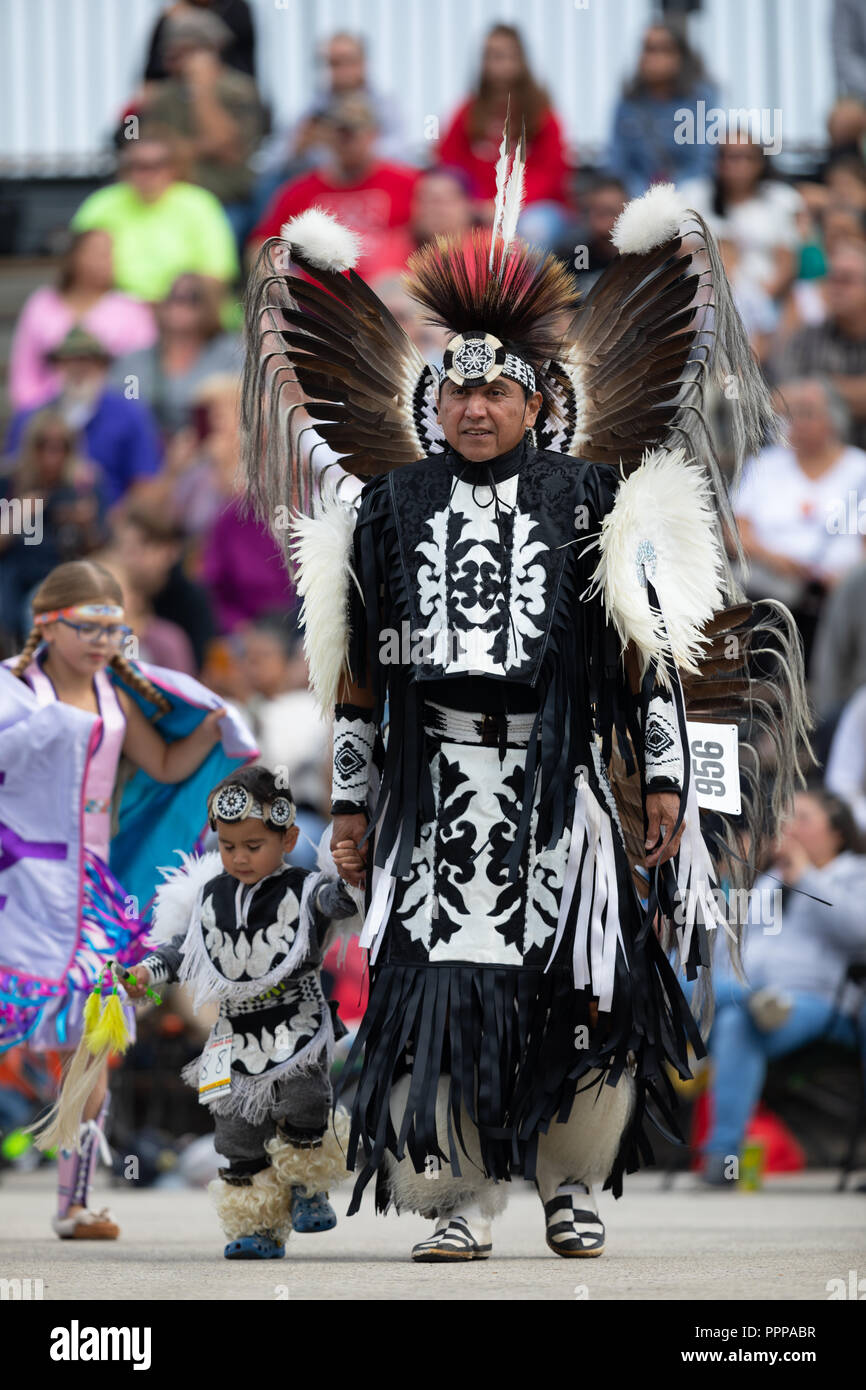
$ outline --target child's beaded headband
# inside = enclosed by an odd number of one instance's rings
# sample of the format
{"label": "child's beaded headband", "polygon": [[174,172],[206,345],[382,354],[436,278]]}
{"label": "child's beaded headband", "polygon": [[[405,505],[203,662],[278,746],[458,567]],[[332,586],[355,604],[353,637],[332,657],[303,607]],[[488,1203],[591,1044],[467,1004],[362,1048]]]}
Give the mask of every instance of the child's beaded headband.
{"label": "child's beaded headband", "polygon": [[86,619],[102,617],[107,617],[118,620],[122,620],[124,616],[124,607],[114,604],[87,603],[50,611],[34,615],[34,624],[40,625],[64,618],[76,617]]}
{"label": "child's beaded headband", "polygon": [[277,796],[270,802],[258,802],[247,789],[238,783],[229,783],[212,794],[208,803],[208,818],[211,829],[216,829],[216,821],[237,822],[247,819],[259,819],[282,831],[291,827],[295,818],[295,808],[289,797]]}

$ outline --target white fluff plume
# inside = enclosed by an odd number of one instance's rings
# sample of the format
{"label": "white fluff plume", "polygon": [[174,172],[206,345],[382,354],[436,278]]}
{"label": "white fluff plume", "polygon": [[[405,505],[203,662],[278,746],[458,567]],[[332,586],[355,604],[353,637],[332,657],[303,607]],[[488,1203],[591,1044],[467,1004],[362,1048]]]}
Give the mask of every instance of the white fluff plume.
{"label": "white fluff plume", "polygon": [[292,555],[297,567],[297,590],[302,599],[301,621],[304,631],[304,645],[310,671],[310,682],[320,709],[328,718],[336,701],[342,677],[348,672],[349,625],[348,620],[349,583],[357,584],[351,564],[353,535],[357,515],[354,507],[339,500],[334,491],[323,494],[316,505],[316,515],[312,518],[296,513],[290,529]]}
{"label": "white fluff plume", "polygon": [[[659,680],[669,687],[664,658],[669,646],[678,667],[693,672],[707,642],[700,631],[724,600],[720,583],[724,566],[715,528],[715,514],[709,484],[699,468],[686,461],[684,449],[647,451],[641,465],[620,485],[613,508],[604,519],[598,539],[589,548],[599,548],[599,559],[587,593],[593,595],[600,591],[607,612],[625,646],[631,639],[641,653],[643,673],[651,662],[659,660]],[[647,541],[655,551],[654,571],[649,574],[660,601],[664,624],[652,613],[640,565],[639,548]]]}
{"label": "white fluff plume", "polygon": [[359,257],[361,245],[359,237],[352,231],[337,221],[330,213],[319,207],[312,207],[289,221],[282,227],[281,236],[303,255],[304,259],[312,265],[326,271],[341,272],[354,267]]}
{"label": "white fluff plume", "polygon": [[153,916],[153,924],[148,934],[148,941],[153,946],[169,942],[178,932],[187,932],[199,892],[205,884],[223,871],[221,856],[215,851],[199,856],[178,851],[182,864],[159,869],[165,881],[157,887]]}
{"label": "white fluff plume", "polygon": [[646,254],[678,234],[686,210],[683,201],[674,184],[655,184],[643,195],[630,201],[619,215],[613,229],[611,240],[622,254]]}

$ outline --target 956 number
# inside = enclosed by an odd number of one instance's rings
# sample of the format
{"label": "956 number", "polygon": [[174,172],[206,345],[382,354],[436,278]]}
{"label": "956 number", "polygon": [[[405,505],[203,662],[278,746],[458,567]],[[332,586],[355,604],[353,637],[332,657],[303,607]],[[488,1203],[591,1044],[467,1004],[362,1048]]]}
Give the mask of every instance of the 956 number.
{"label": "956 number", "polygon": [[725,793],[724,765],[722,761],[723,747],[719,742],[696,739],[690,743],[694,781],[697,794],[723,797]]}

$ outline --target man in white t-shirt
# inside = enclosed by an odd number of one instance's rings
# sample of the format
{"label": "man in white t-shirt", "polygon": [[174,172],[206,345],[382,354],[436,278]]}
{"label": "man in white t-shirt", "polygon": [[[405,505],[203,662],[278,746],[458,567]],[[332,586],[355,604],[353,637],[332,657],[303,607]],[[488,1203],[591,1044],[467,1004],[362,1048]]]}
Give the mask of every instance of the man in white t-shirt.
{"label": "man in white t-shirt", "polygon": [[733,505],[749,566],[748,589],[761,597],[778,597],[796,612],[808,653],[820,604],[827,591],[866,555],[866,452],[846,444],[847,411],[829,383],[815,377],[786,382],[779,390],[780,408],[788,422],[788,445],[773,445],[748,461]]}

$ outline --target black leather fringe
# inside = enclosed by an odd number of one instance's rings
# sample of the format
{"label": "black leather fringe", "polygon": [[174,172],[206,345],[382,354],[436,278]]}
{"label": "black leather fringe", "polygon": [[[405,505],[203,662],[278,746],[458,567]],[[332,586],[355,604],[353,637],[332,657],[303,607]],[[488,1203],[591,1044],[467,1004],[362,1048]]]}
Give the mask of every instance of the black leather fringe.
{"label": "black leather fringe", "polygon": [[[653,1156],[644,1125],[648,1118],[668,1137],[681,1141],[674,1114],[677,1100],[666,1068],[671,1068],[683,1079],[690,1079],[689,1044],[698,1058],[706,1054],[689,1006],[653,932],[629,952],[629,969],[620,955],[613,1011],[591,1022],[589,991],[575,991],[570,968],[553,968],[548,974],[514,967],[384,964],[374,970],[368,1007],[343,1073],[350,1078],[363,1052],[364,1062],[353,1105],[347,1162],[351,1170],[363,1159],[348,1214],[358,1211],[364,1189],[382,1166],[387,1151],[400,1160],[408,1153],[417,1172],[423,1172],[431,1157],[450,1164],[454,1175],[479,1171],[467,1152],[462,1129],[463,1107],[478,1133],[484,1174],[494,1179],[534,1178],[538,1138],[554,1121],[567,1121],[575,1094],[589,1085],[616,1084],[627,1067],[635,1075],[637,1105],[606,1186],[620,1196],[623,1176]],[[440,1077],[449,1077],[448,1135],[438,1135],[435,1110]],[[389,1103],[393,1086],[410,1071],[411,1083],[403,1115],[392,1118]]]}

